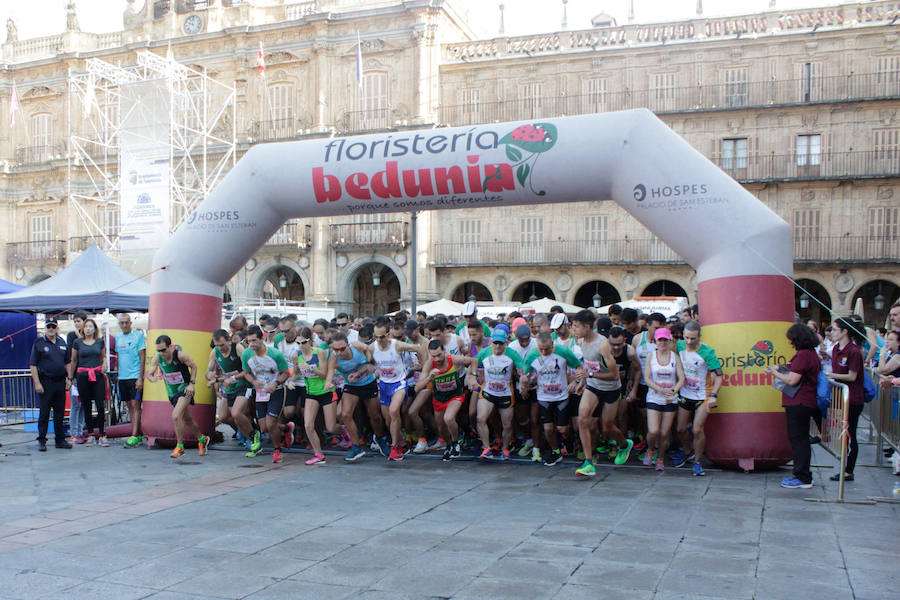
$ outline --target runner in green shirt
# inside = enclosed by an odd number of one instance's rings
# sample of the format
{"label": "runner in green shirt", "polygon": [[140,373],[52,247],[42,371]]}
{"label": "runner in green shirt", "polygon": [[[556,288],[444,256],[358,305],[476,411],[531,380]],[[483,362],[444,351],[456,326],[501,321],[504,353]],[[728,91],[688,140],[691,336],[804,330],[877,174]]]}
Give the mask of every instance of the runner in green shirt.
{"label": "runner in green shirt", "polygon": [[[171,455],[172,458],[180,458],[185,454],[184,443],[184,429],[185,425],[193,432],[198,442],[198,455],[203,456],[207,453],[208,437],[204,435],[190,414],[189,408],[194,402],[194,389],[198,367],[191,357],[177,346],[173,345],[169,335],[161,335],[156,340],[157,353],[153,358],[145,376],[147,381],[156,382],[163,378],[169,400],[173,407],[173,418],[177,444]],[[161,371],[161,375],[157,375],[157,370]]]}
{"label": "runner in green shirt", "polygon": [[[290,375],[287,363],[282,353],[274,348],[266,345],[263,332],[258,325],[249,326],[245,340],[250,346],[242,353],[242,375],[255,390],[257,417],[261,430],[268,431],[274,446],[272,461],[279,464],[282,460],[281,446],[284,440],[284,431],[279,421],[279,417],[283,409],[286,392],[283,385]],[[256,456],[252,449],[248,456]]]}
{"label": "runner in green shirt", "polygon": [[242,440],[247,440],[251,448],[255,445],[259,449],[259,432],[254,430],[249,418],[249,399],[252,391],[241,375],[242,367],[242,354],[245,349],[242,345],[233,343],[227,330],[221,329],[214,332],[213,337],[214,347],[211,351],[206,375],[209,387],[224,386],[223,393],[230,420],[219,419],[238,430]]}

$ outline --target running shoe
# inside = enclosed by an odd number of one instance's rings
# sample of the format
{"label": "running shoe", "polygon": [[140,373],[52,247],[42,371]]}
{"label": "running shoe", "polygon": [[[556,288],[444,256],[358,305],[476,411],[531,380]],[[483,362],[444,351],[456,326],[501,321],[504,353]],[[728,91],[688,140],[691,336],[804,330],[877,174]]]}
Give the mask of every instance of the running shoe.
{"label": "running shoe", "polygon": [[664,456],[660,453],[656,453],[655,458],[656,458],[655,463],[655,471],[663,471],[665,468],[664,464],[665,460]]}
{"label": "running shoe", "polygon": [[585,456],[583,449],[580,449],[577,453],[576,457],[579,461],[580,460],[584,461],[586,457]]}
{"label": "running shoe", "polygon": [[614,444],[609,447],[609,452],[608,450],[607,456],[610,460],[614,460],[618,455],[619,451],[618,446]]}
{"label": "running shoe", "polygon": [[254,456],[260,451],[261,447],[261,437],[259,431],[254,431],[253,438],[250,445],[250,451]]}
{"label": "running shoe", "polygon": [[485,447],[482,451],[478,457],[479,459],[484,460],[488,460],[493,458],[493,453],[492,448],[488,447]]}
{"label": "running shoe", "polygon": [[390,453],[390,445],[385,438],[376,438],[377,446],[378,446],[377,450],[382,454],[380,455],[387,457]]}
{"label": "running shoe", "polygon": [[679,468],[686,464],[688,459],[684,452],[680,450],[678,450],[671,456],[674,468]]}
{"label": "running shoe", "polygon": [[511,457],[509,449],[504,449],[502,450],[501,459],[504,461],[508,461],[512,458]]}
{"label": "running shoe", "polygon": [[542,459],[540,450],[536,447],[534,447],[531,452],[532,456],[531,458],[532,462],[541,462]]}
{"label": "running shoe", "polygon": [[519,450],[517,454],[521,457],[527,457],[532,451],[534,446],[533,441],[529,439],[525,441],[525,442]]}
{"label": "running shoe", "polygon": [[648,467],[653,465],[653,461],[651,456],[649,456],[649,453],[644,453],[644,455],[642,459],[642,463],[644,466],[648,466]]}
{"label": "running shoe", "polygon": [[283,444],[284,447],[289,448],[293,446],[294,442],[294,434],[295,424],[291,421],[286,424],[285,428]]}
{"label": "running shoe", "polygon": [[173,451],[170,455],[171,458],[179,458],[185,455],[185,450],[183,447],[177,446],[173,449]]}
{"label": "running shoe", "polygon": [[447,444],[443,439],[438,438],[432,442],[430,442],[428,446],[428,450],[435,450],[445,448]]}
{"label": "running shoe", "polygon": [[365,452],[362,447],[357,445],[353,445],[343,459],[348,462],[354,462],[364,457],[365,456]]}
{"label": "running shoe", "polygon": [[349,436],[346,430],[342,431],[341,438],[338,444],[339,448],[346,449],[352,446],[352,441]]}
{"label": "running shoe", "polygon": [[123,447],[127,449],[135,448],[141,443],[141,438],[136,436],[129,436],[125,441]]}
{"label": "running shoe", "polygon": [[659,463],[659,461],[655,466],[655,471],[661,472],[665,470],[665,467],[663,463]]}
{"label": "running shoe", "polygon": [[246,454],[245,452],[245,457],[249,458],[253,458],[256,457],[259,452],[260,451],[255,451],[251,448]]}
{"label": "running shoe", "polygon": [[546,466],[553,466],[557,464],[563,460],[562,453],[558,450],[552,450],[543,463]]}
{"label": "running shoe", "polygon": [[705,476],[705,472],[700,462],[694,462],[693,465],[693,475],[696,476]]}
{"label": "running shoe", "polygon": [[92,435],[88,435],[84,440],[84,442],[83,442],[85,446],[93,446],[95,443],[94,437]]}
{"label": "running shoe", "polygon": [[621,465],[627,462],[629,458],[632,449],[634,445],[632,440],[628,439],[626,442],[626,447],[618,451],[616,456],[614,460],[614,464]]}
{"label": "running shoe", "polygon": [[451,460],[451,455],[452,453],[451,448],[448,444],[444,450],[442,457],[442,460],[446,462]]}
{"label": "running shoe", "polygon": [[804,489],[809,489],[813,487],[812,483],[804,483],[796,477],[785,477],[780,484],[781,487],[791,489],[799,488]]}
{"label": "running shoe", "polygon": [[369,447],[372,452],[381,452],[383,456],[385,453],[381,451],[381,449],[377,436],[372,435],[374,436],[371,442]]}
{"label": "running shoe", "polygon": [[645,450],[647,449],[647,445],[646,441],[642,438],[641,438],[638,443],[633,447],[640,452]]}
{"label": "running shoe", "polygon": [[461,444],[457,443],[452,446],[450,453],[450,459],[459,458],[461,454],[461,450],[460,445]]}
{"label": "running shoe", "polygon": [[272,462],[275,463],[281,463],[283,459],[282,454],[282,453],[279,447],[273,451],[272,458]]}
{"label": "running shoe", "polygon": [[388,461],[399,461],[403,460],[403,455],[401,450],[399,446],[395,446],[391,445],[388,457]]}
{"label": "running shoe", "polygon": [[240,430],[236,430],[236,439],[239,445],[243,445],[246,440],[245,436],[243,434]]}
{"label": "running shoe", "polygon": [[413,453],[418,454],[422,454],[428,451],[429,446],[425,438],[419,438],[413,450]]}
{"label": "running shoe", "polygon": [[204,456],[207,454],[207,450],[209,439],[206,435],[202,435],[198,440],[198,456]]}
{"label": "running shoe", "polygon": [[595,467],[590,461],[585,460],[581,467],[576,470],[576,475],[584,477],[591,477],[595,476],[596,472]]}
{"label": "running shoe", "polygon": [[79,435],[72,438],[72,442],[75,444],[84,444],[86,443],[86,439],[83,435]]}
{"label": "running shoe", "polygon": [[324,454],[318,453],[313,455],[314,456],[304,462],[306,465],[323,464],[326,462],[326,458]]}
{"label": "running shoe", "polygon": [[501,450],[501,438],[496,438],[491,446],[491,450],[498,452]]}

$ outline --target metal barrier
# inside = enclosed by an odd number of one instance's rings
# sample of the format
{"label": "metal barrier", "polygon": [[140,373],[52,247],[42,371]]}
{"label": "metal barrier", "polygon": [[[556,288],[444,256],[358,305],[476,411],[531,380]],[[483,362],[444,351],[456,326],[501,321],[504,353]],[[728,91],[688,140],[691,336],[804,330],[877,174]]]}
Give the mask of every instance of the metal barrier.
{"label": "metal barrier", "polygon": [[32,380],[29,369],[2,369],[0,373],[0,426],[21,424],[37,422],[39,406],[37,396],[34,391]]}
{"label": "metal barrier", "polygon": [[869,419],[870,425],[874,430],[873,438],[876,445],[876,466],[882,466],[884,455],[883,450],[885,444],[890,447],[896,452],[900,452],[900,388],[893,386],[885,388],[879,385],[880,377],[872,368],[870,375],[878,390],[876,397],[864,407],[863,416]]}
{"label": "metal barrier", "polygon": [[831,401],[826,413],[822,419],[821,446],[838,460],[840,476],[838,490],[838,496],[836,500],[817,498],[805,498],[806,501],[815,502],[859,504],[876,504],[871,500],[845,500],[844,496],[845,476],[845,468],[849,446],[849,413],[850,409],[849,396],[849,387],[845,384],[829,379],[832,392]]}

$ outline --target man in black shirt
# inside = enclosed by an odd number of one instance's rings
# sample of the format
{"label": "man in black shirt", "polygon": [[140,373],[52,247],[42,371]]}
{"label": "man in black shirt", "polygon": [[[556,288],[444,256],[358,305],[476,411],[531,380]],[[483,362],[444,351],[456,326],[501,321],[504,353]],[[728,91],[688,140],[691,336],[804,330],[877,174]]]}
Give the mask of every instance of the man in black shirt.
{"label": "man in black shirt", "polygon": [[65,393],[70,384],[66,377],[66,366],[69,354],[65,341],[57,336],[58,326],[55,317],[46,319],[44,335],[37,338],[33,346],[30,359],[30,370],[35,390],[39,398],[39,411],[38,438],[40,451],[45,452],[50,412],[53,409],[55,439],[57,448],[71,449],[72,445],[65,440],[63,421],[65,409]]}

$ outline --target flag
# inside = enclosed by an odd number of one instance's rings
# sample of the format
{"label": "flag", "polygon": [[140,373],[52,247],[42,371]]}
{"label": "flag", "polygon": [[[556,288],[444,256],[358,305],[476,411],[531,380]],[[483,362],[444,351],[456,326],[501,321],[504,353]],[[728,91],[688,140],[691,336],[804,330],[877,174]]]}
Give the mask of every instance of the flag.
{"label": "flag", "polygon": [[9,116],[9,122],[11,128],[15,125],[16,115],[20,107],[16,84],[14,80],[10,99]]}
{"label": "flag", "polygon": [[362,88],[363,84],[363,69],[361,47],[361,41],[359,31],[357,31],[358,44],[357,44],[356,67],[356,76],[357,82],[359,87]]}
{"label": "flag", "polygon": [[265,77],[265,67],[263,45],[262,41],[260,41],[259,44],[257,60],[257,67],[260,75]]}

